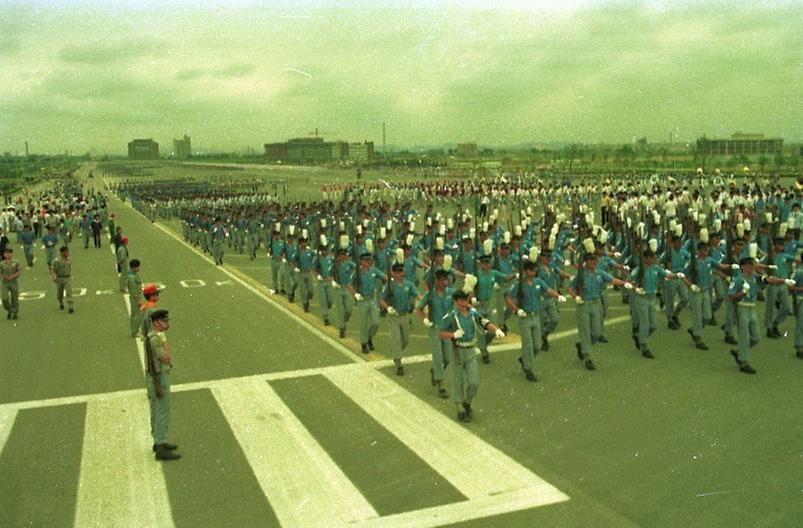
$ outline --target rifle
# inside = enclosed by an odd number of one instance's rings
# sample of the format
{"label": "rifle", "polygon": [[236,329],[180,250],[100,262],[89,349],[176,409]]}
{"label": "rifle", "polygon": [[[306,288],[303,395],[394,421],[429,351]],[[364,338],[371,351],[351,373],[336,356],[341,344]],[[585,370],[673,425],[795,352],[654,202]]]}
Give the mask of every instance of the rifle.
{"label": "rifle", "polygon": [[159,378],[156,371],[150,339],[146,335],[144,340],[146,360],[147,370],[148,375],[150,375],[153,381],[155,394],[157,398],[161,399],[163,395],[162,392]]}

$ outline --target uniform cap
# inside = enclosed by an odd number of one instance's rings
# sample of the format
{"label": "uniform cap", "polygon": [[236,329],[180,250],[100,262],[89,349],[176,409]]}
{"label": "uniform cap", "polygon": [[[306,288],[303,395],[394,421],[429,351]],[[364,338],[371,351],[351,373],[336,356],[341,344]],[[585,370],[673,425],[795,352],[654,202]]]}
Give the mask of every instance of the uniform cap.
{"label": "uniform cap", "polygon": [[156,284],[150,283],[146,284],[143,288],[143,295],[152,295],[158,293],[160,291]]}
{"label": "uniform cap", "polygon": [[151,321],[154,322],[158,320],[164,320],[169,321],[169,311],[167,310],[160,309],[153,312],[150,317]]}

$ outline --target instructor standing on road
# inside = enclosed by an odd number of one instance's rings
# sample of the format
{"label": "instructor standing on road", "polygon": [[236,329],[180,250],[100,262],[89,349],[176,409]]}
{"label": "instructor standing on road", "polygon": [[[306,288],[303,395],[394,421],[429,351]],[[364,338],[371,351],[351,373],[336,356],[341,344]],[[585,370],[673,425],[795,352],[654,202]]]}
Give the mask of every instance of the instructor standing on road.
{"label": "instructor standing on road", "polygon": [[176,460],[182,456],[175,452],[178,446],[167,442],[170,416],[170,371],[172,367],[170,349],[166,333],[170,326],[169,321],[169,312],[165,310],[157,310],[151,314],[151,328],[146,336],[145,343],[148,375],[147,380],[147,387],[150,406],[150,416],[151,432],[154,442],[152,449],[157,460]]}

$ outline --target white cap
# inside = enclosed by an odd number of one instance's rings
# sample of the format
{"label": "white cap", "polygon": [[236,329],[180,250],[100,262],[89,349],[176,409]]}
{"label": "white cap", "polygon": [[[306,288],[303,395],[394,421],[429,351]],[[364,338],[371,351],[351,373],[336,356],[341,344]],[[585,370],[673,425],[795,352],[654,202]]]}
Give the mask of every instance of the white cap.
{"label": "white cap", "polygon": [[453,260],[451,255],[448,254],[444,256],[444,259],[443,268],[446,272],[450,270],[452,266]]}
{"label": "white cap", "polygon": [[658,247],[658,243],[657,239],[653,239],[655,238],[649,240],[648,245],[649,249],[654,253],[657,252]]}

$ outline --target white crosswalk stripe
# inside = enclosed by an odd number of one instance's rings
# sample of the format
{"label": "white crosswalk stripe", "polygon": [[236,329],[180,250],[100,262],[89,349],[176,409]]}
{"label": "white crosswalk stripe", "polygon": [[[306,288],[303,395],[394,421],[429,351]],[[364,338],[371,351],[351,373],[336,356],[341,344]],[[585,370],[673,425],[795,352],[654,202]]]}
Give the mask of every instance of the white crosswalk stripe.
{"label": "white crosswalk stripe", "polygon": [[161,464],[153,459],[149,429],[149,408],[144,389],[137,394],[103,400],[94,400],[87,403],[82,459],[74,527],[173,527],[173,522],[164,475]]}
{"label": "white crosswalk stripe", "polygon": [[283,526],[324,527],[346,524],[379,516],[374,509],[273,390],[265,380],[253,380],[241,385],[228,384],[213,389],[213,393],[232,428],[262,489]]}
{"label": "white crosswalk stripe", "polygon": [[17,409],[13,408],[0,408],[0,456],[7,441],[16,418]]}

